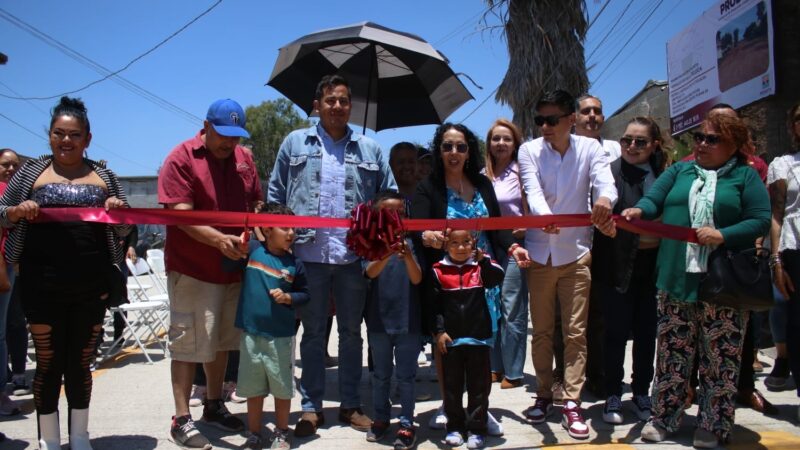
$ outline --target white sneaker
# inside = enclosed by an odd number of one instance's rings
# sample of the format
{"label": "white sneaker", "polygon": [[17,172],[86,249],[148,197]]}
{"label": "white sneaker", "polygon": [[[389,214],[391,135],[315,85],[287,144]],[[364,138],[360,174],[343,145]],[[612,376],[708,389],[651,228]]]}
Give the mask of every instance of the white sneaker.
{"label": "white sneaker", "polygon": [[464,443],[463,437],[461,433],[457,431],[454,431],[447,434],[445,438],[445,443],[452,447],[457,447],[463,445]]}
{"label": "white sneaker", "polygon": [[620,399],[617,395],[612,395],[608,397],[605,403],[602,415],[603,420],[607,423],[612,424],[623,424],[623,417],[621,409],[622,404]]}
{"label": "white sneaker", "polygon": [[236,394],[237,384],[234,380],[223,384],[222,397],[224,401],[229,401],[235,403],[244,403],[247,399]]}
{"label": "white sneaker", "polygon": [[427,364],[428,362],[427,356],[426,355],[424,351],[420,351],[417,362],[419,366],[423,366]]}
{"label": "white sneaker", "polygon": [[[429,422],[429,428],[431,429],[438,430],[445,429],[448,421],[447,417],[443,410],[443,405],[440,405],[437,411],[431,418]],[[463,444],[463,437],[462,442]]]}
{"label": "white sneaker", "polygon": [[492,436],[498,437],[499,436],[503,436],[504,430],[502,425],[489,411],[487,414],[487,435]]}
{"label": "white sneaker", "polygon": [[202,405],[206,398],[206,386],[193,385],[191,395],[189,401],[189,407],[197,407]]}
{"label": "white sneaker", "polygon": [[652,423],[652,421],[648,421],[644,426],[641,431],[640,435],[642,440],[652,442],[659,442],[663,441],[668,437],[670,433],[663,428]]}

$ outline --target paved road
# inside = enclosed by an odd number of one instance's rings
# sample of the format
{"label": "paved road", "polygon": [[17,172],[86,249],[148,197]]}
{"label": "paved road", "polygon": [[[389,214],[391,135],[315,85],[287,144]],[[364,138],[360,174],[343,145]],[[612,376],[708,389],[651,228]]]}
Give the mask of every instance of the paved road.
{"label": "paved road", "polygon": [[[96,450],[177,449],[168,439],[168,428],[173,411],[169,381],[169,362],[160,351],[150,350],[156,363],[149,365],[139,351],[125,351],[95,372],[90,428],[93,446]],[[490,402],[490,411],[503,423],[505,436],[487,439],[487,448],[522,449],[549,447],[562,447],[572,450],[591,449],[667,449],[690,448],[696,407],[690,409],[680,433],[673,441],[656,445],[643,443],[638,437],[642,424],[633,419],[633,414],[627,414],[625,423],[619,426],[606,425],[601,419],[602,403],[590,397],[585,398],[586,415],[592,431],[589,441],[580,442],[571,439],[561,427],[556,414],[545,424],[534,427],[522,421],[522,411],[532,403],[531,396],[535,386],[532,365],[528,357],[524,387],[502,391],[495,383]],[[763,373],[757,383],[767,397],[781,409],[781,416],[769,418],[748,409],[738,409],[736,415],[737,424],[732,443],[725,448],[733,450],[758,449],[800,449],[800,430],[796,421],[798,400],[793,391],[774,393],[763,389]],[[307,449],[389,449],[393,438],[378,444],[365,442],[365,434],[337,424],[337,370],[333,368],[327,370],[327,394],[324,405],[327,424],[316,437],[293,440],[293,447]],[[429,430],[426,424],[440,403],[436,382],[430,381],[431,368],[422,366],[416,392],[430,394],[433,399],[416,403],[417,420],[419,424],[419,450],[446,448],[442,443],[444,432]],[[18,398],[23,407],[23,415],[0,419],[0,430],[11,438],[0,445],[1,450],[35,449],[37,432],[31,395]],[[240,448],[246,438],[238,434],[224,434],[201,424],[200,428],[213,440],[214,448],[227,449]],[[365,358],[361,395],[366,405],[370,404],[370,397]],[[246,409],[244,404],[229,404],[230,410],[245,421]],[[62,396],[62,433],[66,450],[66,403]],[[297,420],[300,400],[296,397],[293,402],[292,424]],[[335,330],[331,340],[330,354],[336,354]],[[271,428],[274,416],[268,411],[264,419]],[[192,413],[196,419],[202,414],[201,408],[193,408]],[[772,360],[762,354],[762,360],[771,365]],[[629,402],[629,393],[625,393],[625,407]],[[267,401],[268,409],[272,410],[272,401]],[[365,411],[370,412],[372,407],[366,406]]]}

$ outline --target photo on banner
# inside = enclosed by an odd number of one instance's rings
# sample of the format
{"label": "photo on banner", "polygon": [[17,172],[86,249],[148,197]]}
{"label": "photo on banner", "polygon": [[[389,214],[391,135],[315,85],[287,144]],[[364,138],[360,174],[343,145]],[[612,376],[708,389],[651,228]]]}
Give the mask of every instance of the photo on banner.
{"label": "photo on banner", "polygon": [[709,109],[717,103],[727,103],[737,109],[775,93],[774,45],[771,2],[767,0],[720,0],[667,43],[667,60],[671,124],[671,134],[678,134],[699,124]]}

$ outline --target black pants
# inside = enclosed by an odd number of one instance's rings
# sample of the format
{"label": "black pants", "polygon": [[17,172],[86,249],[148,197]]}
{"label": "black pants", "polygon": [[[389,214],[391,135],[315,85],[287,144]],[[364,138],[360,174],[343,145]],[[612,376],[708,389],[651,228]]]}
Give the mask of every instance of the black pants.
{"label": "black pants", "polygon": [[23,298],[26,317],[30,325],[36,353],[37,364],[33,382],[33,392],[37,413],[41,415],[53,413],[58,410],[58,402],[63,378],[69,409],[88,409],[91,396],[92,382],[90,364],[95,357],[95,342],[102,328],[102,323],[105,313],[105,304],[98,298],[61,298],[46,302],[39,298],[35,305],[28,305]]}
{"label": "black pants", "polygon": [[596,283],[598,296],[591,299],[601,298],[604,306],[605,334],[604,364],[605,380],[605,388],[608,395],[622,396],[624,372],[625,351],[628,338],[633,334],[633,366],[631,387],[634,395],[648,395],[650,384],[653,378],[657,328],[657,306],[654,273],[657,250],[641,251],[637,257],[630,284],[626,293],[620,293],[613,286],[600,282]]}
{"label": "black pants", "polygon": [[800,251],[796,250],[784,250],[781,257],[784,267],[795,287],[787,304],[788,309],[787,336],[787,349],[789,356],[789,362],[790,368],[797,390],[797,394],[800,398]]}
{"label": "black pants", "polygon": [[[490,347],[473,345],[461,345],[448,348],[447,353],[442,356],[442,364],[444,375],[444,409],[448,419],[447,432],[457,431],[463,433],[469,431],[476,434],[485,435],[487,431],[489,396],[491,388]],[[465,381],[468,395],[468,402],[466,415],[463,406],[462,399]]]}
{"label": "black pants", "polygon": [[28,330],[26,321],[21,302],[21,291],[18,280],[14,285],[10,300],[7,319],[6,338],[9,354],[9,358],[11,366],[11,373],[8,378],[10,380],[11,374],[24,374],[26,369],[26,361],[28,349]]}

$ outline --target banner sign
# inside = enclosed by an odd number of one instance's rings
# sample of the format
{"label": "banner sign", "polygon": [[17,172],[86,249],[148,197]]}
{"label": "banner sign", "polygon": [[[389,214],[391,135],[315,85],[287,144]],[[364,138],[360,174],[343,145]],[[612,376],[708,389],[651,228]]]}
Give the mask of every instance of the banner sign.
{"label": "banner sign", "polygon": [[727,103],[737,109],[776,92],[775,80],[772,13],[771,0],[721,0],[667,43],[667,61],[671,123],[671,134],[680,133],[699,124],[712,105],[719,103]]}

